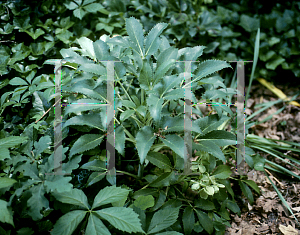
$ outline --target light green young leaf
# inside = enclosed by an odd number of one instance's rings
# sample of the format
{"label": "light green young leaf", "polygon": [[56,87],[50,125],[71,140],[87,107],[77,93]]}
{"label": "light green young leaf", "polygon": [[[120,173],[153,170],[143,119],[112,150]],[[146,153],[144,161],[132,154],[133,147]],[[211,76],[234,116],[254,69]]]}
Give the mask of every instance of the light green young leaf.
{"label": "light green young leaf", "polygon": [[172,207],[168,207],[168,208],[157,211],[153,216],[148,229],[147,234],[151,234],[156,233],[171,226],[171,225],[175,223],[178,217],[179,211],[179,207],[176,208]]}
{"label": "light green young leaf", "polygon": [[140,164],[143,164],[148,152],[153,144],[156,137],[153,130],[150,126],[144,126],[144,127],[140,129],[136,136],[136,146],[140,160]]}
{"label": "light green young leaf", "polygon": [[162,31],[169,25],[165,23],[159,23],[155,25],[148,34],[146,38],[145,47],[145,55],[152,55],[156,52],[160,45],[159,35],[163,32]]}
{"label": "light green young leaf", "polygon": [[107,208],[100,210],[94,212],[102,218],[106,220],[116,228],[122,231],[124,231],[130,233],[132,232],[137,233],[135,232],[140,232],[144,233],[143,229],[141,228],[141,224],[137,214],[134,212],[132,208],[118,207],[109,207],[111,208]]}
{"label": "light green young leaf", "polygon": [[134,206],[135,206],[143,210],[147,210],[146,209],[154,206],[154,197],[150,195],[146,196],[141,196],[137,198],[134,202]]}
{"label": "light green young leaf", "polygon": [[104,137],[104,135],[96,134],[86,134],[82,136],[81,136],[74,144],[70,150],[70,156],[87,151],[94,148],[99,145],[102,141]]}
{"label": "light green young leaf", "polygon": [[93,203],[92,208],[93,209],[102,205],[104,205],[110,203],[119,201],[128,196],[129,190],[121,188],[122,187],[116,187],[115,185],[113,186],[108,186],[101,190],[96,196]]}
{"label": "light green young leaf", "polygon": [[144,38],[142,25],[138,22],[138,20],[133,17],[131,17],[126,19],[126,29],[130,39],[133,43],[133,49],[142,57],[144,57],[144,47],[143,49],[144,43]]}
{"label": "light green young leaf", "polygon": [[89,206],[87,198],[83,191],[75,188],[70,191],[60,192],[61,193],[55,192],[53,192],[52,195],[59,201],[63,203],[65,203],[80,206],[85,208],[89,210]]}
{"label": "light green young leaf", "polygon": [[59,218],[55,225],[54,226],[53,230],[51,231],[51,235],[72,235],[75,230],[80,223],[84,218],[86,214],[87,211],[80,210],[76,210],[68,213]]}

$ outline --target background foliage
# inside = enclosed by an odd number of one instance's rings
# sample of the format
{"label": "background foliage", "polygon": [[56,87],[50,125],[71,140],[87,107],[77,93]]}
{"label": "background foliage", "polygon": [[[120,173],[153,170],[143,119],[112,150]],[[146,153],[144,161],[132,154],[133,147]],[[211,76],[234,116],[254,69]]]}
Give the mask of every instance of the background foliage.
{"label": "background foliage", "polygon": [[[231,175],[229,158],[234,154],[234,149],[225,145],[221,149],[228,166],[224,165],[217,154],[209,154],[205,151],[199,151],[197,155],[202,157],[195,164],[193,170],[201,172],[204,176],[200,179],[191,177],[176,179],[172,171],[180,165],[178,153],[147,156],[147,161],[152,164],[153,172],[145,171],[142,179],[140,160],[136,155],[137,150],[134,144],[126,142],[126,155],[122,162],[128,162],[124,169],[120,169],[129,173],[125,181],[116,182],[122,187],[111,186],[113,181],[90,170],[105,171],[105,152],[100,151],[106,147],[100,145],[88,151],[75,151],[75,142],[85,133],[100,134],[86,123],[83,127],[79,125],[64,129],[63,169],[72,176],[66,177],[52,177],[43,175],[53,170],[53,121],[54,117],[52,109],[41,122],[34,124],[55,102],[51,98],[54,88],[53,66],[43,64],[46,60],[63,58],[63,50],[66,54],[76,47],[81,47],[90,41],[96,42],[103,35],[101,42],[110,40],[103,34],[130,36],[125,20],[133,16],[139,20],[145,35],[160,21],[167,24],[162,36],[163,44],[173,46],[179,50],[187,47],[206,46],[201,57],[201,61],[209,59],[228,60],[252,60],[257,29],[260,28],[260,52],[255,77],[262,76],[269,79],[275,75],[286,73],[293,77],[299,77],[299,70],[300,6],[299,2],[273,2],[273,6],[262,4],[257,1],[201,1],[159,0],[143,1],[116,0],[108,1],[82,0],[60,2],[51,0],[43,1],[0,1],[0,13],[1,17],[0,30],[0,89],[1,99],[0,116],[1,202],[1,233],[37,234],[52,230],[52,234],[69,233],[79,234],[82,228],[93,234],[92,223],[103,234],[147,231],[148,233],[175,234],[195,234],[201,232],[223,234],[230,219],[228,209],[235,213],[240,213],[231,183],[238,185],[249,201],[253,202],[252,188],[259,193],[257,186],[243,176],[229,179]],[[87,98],[78,90],[68,90],[67,85],[71,77],[83,76],[66,67],[63,72],[64,82],[63,97],[71,103],[74,99]],[[199,127],[212,125],[207,133],[203,132],[202,139],[213,139],[213,133],[223,122],[217,114],[202,119],[208,122]],[[136,54],[123,51],[135,62],[135,66],[126,66],[127,78],[144,72],[141,60]],[[125,37],[117,37],[110,41],[109,53],[117,58],[121,58],[120,42]],[[142,126],[127,116],[119,114],[125,126],[133,126],[130,132],[134,137]],[[123,83],[131,97],[141,81],[130,83],[129,79]],[[113,213],[131,215],[132,225],[128,220],[118,227],[119,222]],[[88,217],[84,215],[101,199],[107,202],[100,204],[103,208]],[[199,90],[195,89],[195,95],[202,96],[207,89],[216,92],[217,88],[208,83]],[[177,115],[183,112],[174,101],[168,105],[169,111],[174,109]],[[251,160],[254,152],[247,148],[248,164],[253,166]],[[66,152],[72,149],[75,156],[67,161]],[[132,109],[132,104],[124,103],[128,114]],[[136,97],[135,102],[143,101],[141,91]],[[74,218],[74,224],[63,222],[67,219]],[[71,226],[68,231],[61,230],[60,226]],[[82,69],[91,80],[94,75],[87,75],[91,71]],[[219,73],[223,73],[234,74],[228,68]],[[65,115],[64,121],[67,127],[71,123]],[[120,88],[120,97],[126,97],[126,93]],[[169,46],[158,48],[160,54]],[[154,97],[146,104],[151,108]],[[79,96],[73,96],[69,92],[78,92]],[[198,189],[201,197],[194,198]],[[177,73],[183,72],[181,67],[177,67]],[[83,219],[82,225],[78,226],[79,218]],[[64,195],[65,190],[72,191],[68,195]],[[119,155],[125,154],[119,147]],[[148,183],[154,187],[144,188]],[[168,215],[166,222],[160,220]],[[77,39],[86,40],[80,44]],[[159,116],[155,116],[153,120],[159,120]],[[156,161],[164,158],[164,163]],[[116,72],[123,72],[121,67]],[[154,132],[158,133],[158,125]],[[98,216],[104,219],[102,223]],[[72,118],[78,117],[75,113]],[[250,68],[246,66],[248,73]]]}

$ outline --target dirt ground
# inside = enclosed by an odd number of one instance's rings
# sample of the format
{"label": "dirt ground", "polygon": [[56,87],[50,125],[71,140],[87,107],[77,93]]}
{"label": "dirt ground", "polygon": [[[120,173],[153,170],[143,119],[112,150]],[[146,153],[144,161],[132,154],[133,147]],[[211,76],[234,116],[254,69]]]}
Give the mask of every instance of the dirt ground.
{"label": "dirt ground", "polygon": [[[245,197],[237,195],[242,213],[240,218],[238,215],[232,214],[231,228],[227,228],[225,235],[245,235],[264,234],[269,235],[274,234],[295,235],[300,234],[300,227],[294,218],[288,210],[282,203],[271,183],[263,172],[252,170],[246,166],[246,170],[248,177],[256,183],[263,192],[261,195],[254,193],[254,204],[251,206]],[[275,115],[265,123],[251,127],[249,133],[255,134],[261,137],[291,141],[300,143],[300,108],[292,105],[287,105],[289,106],[280,113]],[[267,172],[270,178],[276,185],[294,213],[300,224],[300,184],[299,180],[281,176],[272,172]],[[260,103],[269,101],[278,100],[277,96],[262,85],[254,81],[251,89],[249,101],[245,111],[248,116],[255,112],[254,106]],[[278,88],[284,92],[287,96],[291,96],[300,89],[300,81],[298,85],[286,84],[288,85],[273,84]],[[269,160],[277,163],[298,175],[300,174],[300,171],[281,161],[269,154],[262,152],[258,152],[262,156]],[[256,116],[252,121],[256,120],[260,121],[281,108],[283,103],[273,106]],[[287,154],[299,160],[300,156],[287,151],[282,153]],[[297,102],[300,103],[300,97],[298,97]]]}

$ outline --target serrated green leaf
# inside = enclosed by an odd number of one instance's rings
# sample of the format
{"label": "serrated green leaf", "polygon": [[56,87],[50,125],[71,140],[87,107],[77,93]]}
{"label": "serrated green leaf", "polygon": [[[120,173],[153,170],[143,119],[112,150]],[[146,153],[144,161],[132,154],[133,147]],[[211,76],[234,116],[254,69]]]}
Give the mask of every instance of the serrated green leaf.
{"label": "serrated green leaf", "polygon": [[[0,159],[5,159],[3,158],[6,155],[7,158],[9,158],[9,156],[7,156],[7,152],[6,151],[5,149],[7,149],[11,147],[15,147],[15,146],[20,144],[23,143],[28,140],[28,137],[13,136],[7,137],[6,138],[0,139],[0,149],[4,150],[1,153]],[[5,155],[3,157],[2,155],[2,154]],[[6,154],[3,154],[5,153],[6,152]]]}
{"label": "serrated green leaf", "polygon": [[120,121],[124,121],[134,114],[136,112],[133,110],[128,110],[124,111],[123,113],[121,113],[120,117]]}
{"label": "serrated green leaf", "polygon": [[109,203],[116,202],[123,199],[123,198],[128,196],[129,190],[121,188],[122,187],[116,187],[115,185],[113,186],[108,186],[103,189],[96,195],[92,208],[93,209],[102,205],[108,204]]}
{"label": "serrated green leaf", "polygon": [[92,212],[89,217],[88,223],[87,226],[85,233],[85,235],[111,235],[111,234],[107,228],[103,223],[95,214],[95,212]]}
{"label": "serrated green leaf", "polygon": [[[65,110],[65,115],[70,114],[68,113],[73,113],[77,114],[79,112],[94,110],[103,108],[102,106],[98,105],[74,105],[72,106],[67,106]],[[100,103],[99,100],[89,99],[80,99],[76,101],[80,104],[81,104],[85,103],[90,104]],[[101,113],[100,114],[101,116]]]}
{"label": "serrated green leaf", "polygon": [[79,8],[73,11],[74,16],[80,19],[81,21],[82,19],[86,14],[88,12],[85,12],[82,8]]}
{"label": "serrated green leaf", "polygon": [[84,218],[86,214],[87,211],[80,210],[76,210],[68,213],[59,218],[55,225],[54,226],[53,230],[51,231],[51,235],[72,235],[75,230],[80,223]]}
{"label": "serrated green leaf", "polygon": [[1,210],[0,217],[0,221],[3,223],[8,223],[12,225],[14,228],[13,215],[12,210],[8,209],[7,206],[7,202],[3,200],[0,200],[0,212]]}
{"label": "serrated green leaf", "polygon": [[100,10],[100,9],[105,8],[99,3],[91,3],[93,4],[85,5],[83,8],[88,12],[94,12],[94,13]]}
{"label": "serrated green leaf", "polygon": [[35,148],[33,152],[35,157],[39,156],[39,154],[40,154],[46,149],[50,146],[51,142],[51,140],[50,136],[42,136],[37,143],[35,140],[34,145]]}
{"label": "serrated green leaf", "polygon": [[232,211],[232,212],[237,213],[240,215],[241,212],[239,207],[235,201],[227,200],[226,206],[228,206],[226,207]]}
{"label": "serrated green leaf", "polygon": [[75,188],[70,191],[60,192],[61,193],[55,192],[53,192],[52,195],[59,201],[63,203],[65,203],[80,206],[85,208],[89,210],[89,206],[87,198],[83,191]]}
{"label": "serrated green leaf", "polygon": [[11,85],[20,86],[18,85],[23,85],[28,86],[28,83],[26,81],[19,77],[15,77],[9,81],[9,84]]}
{"label": "serrated green leaf", "polygon": [[[45,186],[47,190],[47,193],[56,191],[60,193],[60,192],[69,191],[72,189],[73,185],[70,183],[69,183],[72,179],[72,177],[66,177],[54,175],[46,175],[46,180],[44,183]],[[53,163],[52,167],[53,169],[53,165],[54,165]]]}
{"label": "serrated green leaf", "polygon": [[184,141],[180,136],[173,134],[169,135],[166,135],[165,138],[167,139],[164,139],[160,137],[160,139],[164,144],[170,148],[182,158],[184,158]]}
{"label": "serrated green leaf", "polygon": [[27,204],[29,208],[28,213],[32,218],[35,221],[39,220],[43,218],[43,215],[39,212],[44,208],[48,208],[49,206],[49,202],[45,196],[44,197],[45,191],[44,186],[41,184],[39,184],[34,186],[28,191],[31,191],[32,195],[31,196],[27,201]]}
{"label": "serrated green leaf", "polygon": [[63,129],[67,127],[67,126],[76,125],[85,125],[89,126],[93,128],[96,128],[104,132],[104,129],[101,123],[101,119],[99,114],[97,113],[90,113],[88,114],[84,114],[73,117],[65,122],[63,126]]}
{"label": "serrated green leaf", "polygon": [[197,199],[196,199],[195,203],[195,207],[199,207],[200,209],[207,210],[214,210],[215,208],[214,203],[208,200],[205,200],[201,198]]}
{"label": "serrated green leaf", "polygon": [[135,103],[129,100],[123,100],[121,101],[123,106],[135,109],[136,107]]}
{"label": "serrated green leaf", "polygon": [[94,212],[97,214],[102,218],[106,220],[116,228],[122,231],[125,231],[129,233],[134,232],[140,232],[144,233],[144,231],[142,230],[140,221],[137,214],[131,208],[119,207],[109,207],[111,208],[107,208],[100,210]]}
{"label": "serrated green leaf", "polygon": [[188,207],[185,208],[184,211],[182,218],[183,226],[184,230],[184,234],[188,234],[187,235],[191,234],[192,231],[194,227],[195,222],[195,218],[194,213],[192,208],[188,206]]}
{"label": "serrated green leaf", "polygon": [[254,201],[252,192],[251,191],[249,187],[244,183],[240,180],[238,182],[241,189],[244,195],[248,198],[251,205],[252,205]]}
{"label": "serrated green leaf", "polygon": [[260,189],[254,181],[250,180],[243,180],[241,181],[246,183],[252,188],[259,194],[260,194]]}
{"label": "serrated green leaf", "polygon": [[[85,50],[87,54],[91,59],[96,60],[96,57],[93,44],[93,41],[86,37],[82,37],[78,39],[77,40],[77,41],[81,47],[81,48]],[[75,13],[74,14],[75,16]]]}
{"label": "serrated green leaf", "polygon": [[153,94],[150,94],[147,98],[147,104],[149,107],[149,111],[151,115],[151,116],[155,122],[157,122],[159,121],[161,117],[161,113],[162,107],[164,101],[163,98],[159,98]]}
{"label": "serrated green leaf", "polygon": [[133,48],[140,56],[144,57],[144,38],[142,25],[138,22],[138,20],[133,17],[131,17],[126,19],[126,29],[130,39],[133,43]]}
{"label": "serrated green leaf", "polygon": [[115,148],[123,157],[125,153],[125,140],[126,136],[125,135],[124,128],[122,126],[118,126],[115,131]]}
{"label": "serrated green leaf", "polygon": [[147,210],[146,209],[154,206],[154,197],[150,195],[146,196],[141,196],[137,198],[134,202],[134,206],[135,206],[143,210]]}
{"label": "serrated green leaf", "polygon": [[212,221],[208,216],[208,215],[199,209],[195,209],[197,215],[200,223],[203,228],[210,234],[212,234],[214,226],[213,228],[213,225]]}
{"label": "serrated green leaf", "polygon": [[174,171],[170,171],[172,172],[167,172],[162,174],[150,183],[150,186],[155,187],[164,187],[169,186],[177,180],[178,176],[175,175]]}
{"label": "serrated green leaf", "polygon": [[[195,77],[192,81],[193,83],[196,82],[202,78],[212,74],[222,69],[227,68],[231,68],[231,67],[226,61],[216,60],[207,60],[199,64],[196,72],[195,73]],[[185,87],[190,83],[186,83],[184,87]]]}
{"label": "serrated green leaf", "polygon": [[151,86],[151,83],[153,79],[153,74],[152,69],[149,63],[145,58],[143,61],[143,66],[141,70],[140,75],[138,78],[139,80],[139,84],[141,88],[145,90],[149,90]]}
{"label": "serrated green leaf", "polygon": [[93,45],[94,49],[97,60],[106,60],[107,56],[110,52],[109,51],[109,47],[106,42],[105,42],[101,40],[98,40],[93,43]]}
{"label": "serrated green leaf", "polygon": [[158,152],[154,152],[150,151],[147,155],[147,160],[148,160],[153,164],[158,167],[162,169],[171,169],[172,167],[171,163],[168,157],[165,155]]}
{"label": "serrated green leaf", "polygon": [[88,187],[98,182],[103,179],[106,175],[104,171],[103,173],[97,172],[93,172],[89,177],[86,184],[87,186]]}
{"label": "serrated green leaf", "polygon": [[148,234],[156,233],[162,230],[167,228],[176,222],[179,212],[179,208],[167,207],[169,208],[162,209],[156,212],[153,216],[150,223],[147,233]]}
{"label": "serrated green leaf", "polygon": [[198,144],[192,142],[192,146],[193,150],[194,148],[200,151],[202,151],[207,152],[211,154],[217,158],[221,160],[225,163],[226,161],[226,159],[223,152],[221,151],[219,146],[217,145],[212,141],[206,141],[205,144],[202,144],[201,142]]}
{"label": "serrated green leaf", "polygon": [[157,84],[160,80],[173,65],[174,67],[174,65],[176,61],[175,59],[171,59],[166,61],[165,61],[160,65],[156,68],[153,80],[153,85]]}
{"label": "serrated green leaf", "polygon": [[151,55],[155,54],[160,44],[159,36],[162,32],[168,25],[169,24],[163,23],[158,23],[151,29],[146,38],[145,45],[145,55]]}
{"label": "serrated green leaf", "polygon": [[82,136],[74,143],[74,144],[70,150],[70,156],[87,151],[94,148],[99,145],[102,141],[104,137],[104,135],[94,134],[86,134]]}
{"label": "serrated green leaf", "polygon": [[212,175],[216,178],[219,179],[227,179],[232,173],[230,167],[226,165],[219,165],[215,170]]}
{"label": "serrated green leaf", "polygon": [[17,182],[17,181],[11,178],[5,177],[1,177],[0,180],[0,189],[3,188],[5,188],[11,186],[15,183]]}
{"label": "serrated green leaf", "polygon": [[140,164],[143,164],[148,152],[153,144],[156,137],[153,130],[150,126],[145,126],[139,130],[136,136],[136,146],[140,160]]}
{"label": "serrated green leaf", "polygon": [[170,47],[165,50],[161,52],[157,58],[157,68],[159,67],[165,62],[169,61],[173,59],[176,60],[178,55],[178,49],[173,47]]}
{"label": "serrated green leaf", "polygon": [[219,146],[232,145],[237,143],[235,135],[229,132],[221,130],[215,130],[199,137],[198,141],[199,141],[203,144],[204,144],[208,141],[206,140],[214,141],[215,144]]}

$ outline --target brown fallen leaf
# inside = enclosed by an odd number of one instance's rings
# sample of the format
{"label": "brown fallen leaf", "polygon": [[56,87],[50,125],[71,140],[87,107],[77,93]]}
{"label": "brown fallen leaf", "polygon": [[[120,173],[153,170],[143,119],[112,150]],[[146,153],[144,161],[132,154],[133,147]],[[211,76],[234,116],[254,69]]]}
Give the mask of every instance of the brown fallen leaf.
{"label": "brown fallen leaf", "polygon": [[287,226],[287,227],[283,225],[279,225],[279,230],[285,235],[298,235],[298,231],[290,225]]}

